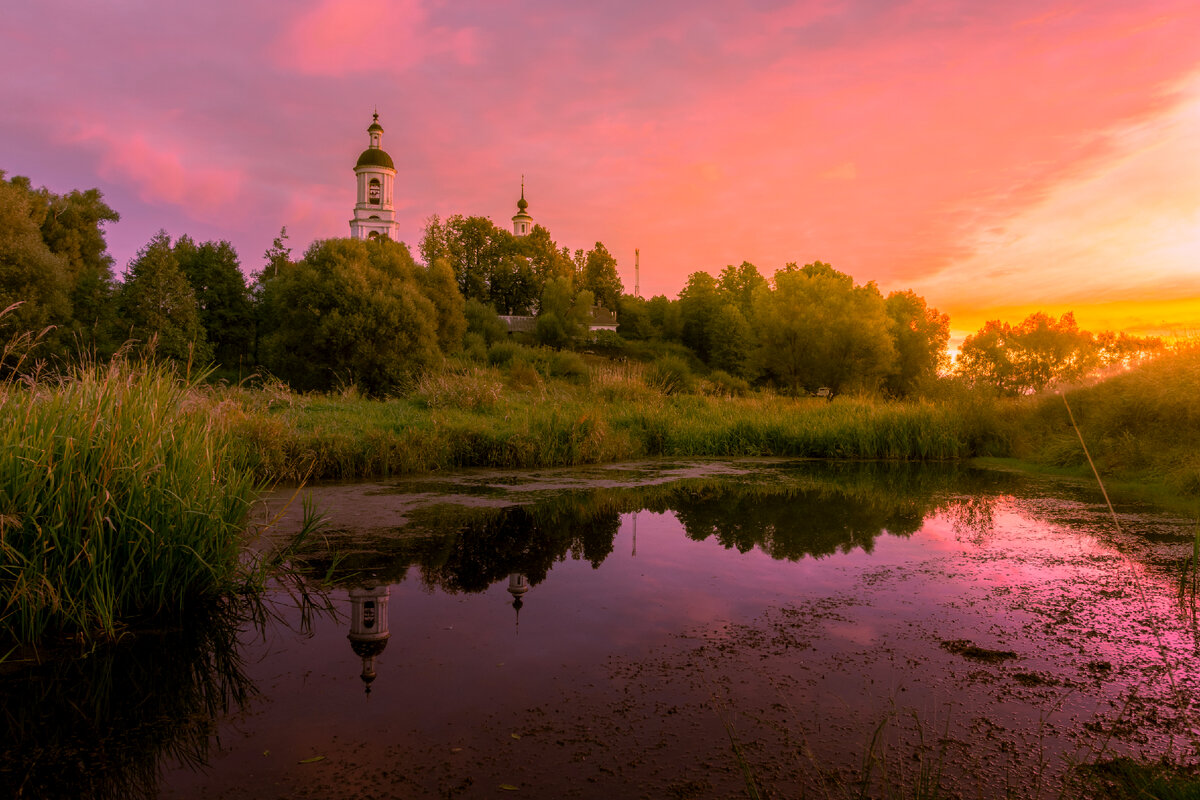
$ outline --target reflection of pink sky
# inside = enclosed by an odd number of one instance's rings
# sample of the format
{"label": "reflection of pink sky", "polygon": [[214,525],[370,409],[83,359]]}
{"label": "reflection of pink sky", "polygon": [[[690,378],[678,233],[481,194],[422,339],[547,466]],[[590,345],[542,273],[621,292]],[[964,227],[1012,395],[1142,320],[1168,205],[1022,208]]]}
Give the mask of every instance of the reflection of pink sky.
{"label": "reflection of pink sky", "polygon": [[[1053,754],[1079,746],[1079,726],[1118,707],[1128,691],[1153,692],[1145,677],[1162,659],[1144,622],[1157,618],[1180,680],[1192,687],[1195,660],[1194,635],[1176,611],[1172,580],[1127,560],[1100,540],[1094,508],[1041,500],[1040,512],[1092,520],[1060,529],[1015,501],[999,502],[989,534],[956,530],[948,516],[930,516],[912,537],[879,535],[870,554],[857,550],[790,562],[724,548],[712,538],[690,541],[674,514],[639,512],[634,552],[634,514],[623,514],[612,552],[599,567],[568,555],[524,595],[519,625],[503,578],[481,594],[450,595],[424,587],[415,568],[389,592],[390,641],[378,661],[371,696],[364,694],[344,619],[319,618],[312,639],[275,631],[269,645],[249,647],[247,669],[262,693],[248,713],[222,724],[211,770],[167,770],[164,796],[192,796],[199,785],[220,796],[247,796],[251,786],[303,784],[335,774],[352,784],[406,776],[427,786],[442,767],[511,784],[520,769],[531,769],[543,783],[570,783],[593,768],[587,758],[624,764],[591,738],[629,737],[635,756],[657,741],[641,729],[679,708],[672,722],[682,749],[650,750],[651,760],[682,772],[696,767],[685,746],[724,740],[713,705],[717,692],[742,690],[739,725],[770,706],[786,708],[790,730],[815,732],[814,745],[853,755],[864,739],[846,738],[847,724],[865,724],[865,737],[888,709],[939,710],[952,703],[951,721],[964,731],[978,717],[1004,720],[998,731],[1026,735]],[[1016,652],[1014,661],[990,667],[950,653],[940,643],[957,639]],[[1051,698],[1021,695],[1011,676],[1017,673],[1049,676]],[[531,762],[529,752],[572,755],[569,773]],[[1086,665],[1097,660],[1112,662],[1112,674],[1093,682]],[[1146,589],[1146,605],[1128,589],[1135,573]],[[309,773],[296,762],[319,755],[329,760]],[[780,633],[795,637],[792,650],[773,641]],[[789,623],[780,609],[802,615]],[[562,718],[569,733],[553,733]],[[761,636],[738,637],[739,627]]]}
{"label": "reflection of pink sky", "polygon": [[119,267],[157,230],[231,240],[251,271],[282,224],[299,252],[314,238],[346,235],[353,197],[352,166],[376,106],[398,167],[397,204],[404,239],[413,245],[428,214],[485,214],[506,225],[524,173],[532,212],[563,245],[585,248],[602,239],[617,256],[627,288],[632,288],[632,249],[642,249],[642,294],[676,294],[689,272],[750,260],[767,273],[789,261],[823,260],[886,289],[912,287],[949,313],[960,336],[992,316],[1016,317],[1036,307],[1076,311],[1082,325],[1143,331],[1200,329],[1200,54],[1200,6],[1179,0],[1132,3],[802,2],[757,9],[715,4],[448,4],[411,0],[364,9],[348,0],[310,0],[292,5],[216,3],[119,8],[69,0],[9,8],[0,36],[5,124],[0,131],[0,168],[60,191],[98,186],[123,217],[108,237]]}

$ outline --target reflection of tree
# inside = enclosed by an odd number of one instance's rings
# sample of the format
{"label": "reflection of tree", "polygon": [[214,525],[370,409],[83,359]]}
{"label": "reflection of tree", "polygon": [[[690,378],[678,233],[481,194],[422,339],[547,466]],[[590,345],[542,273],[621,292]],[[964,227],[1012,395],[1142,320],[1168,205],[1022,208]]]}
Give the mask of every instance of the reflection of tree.
{"label": "reflection of tree", "polygon": [[486,518],[465,523],[446,541],[447,547],[439,552],[436,561],[421,563],[424,583],[452,592],[481,592],[495,582],[506,579],[510,573],[521,573],[527,576],[532,586],[543,581],[554,563],[563,559],[569,553],[587,560],[597,568],[613,549],[613,542],[619,527],[619,516],[614,512],[591,516],[544,514],[522,506],[512,506]]}
{"label": "reflection of tree", "polygon": [[[980,471],[953,464],[921,465],[885,462],[801,462],[767,465],[730,476],[687,479],[656,485],[563,492],[529,505],[480,508],[449,504],[429,506],[411,513],[409,525],[392,536],[355,537],[345,531],[336,545],[344,557],[334,565],[326,555],[310,554],[305,560],[314,572],[382,583],[399,582],[411,566],[420,566],[423,584],[454,592],[479,592],[517,572],[528,577],[532,585],[542,582],[555,563],[569,557],[587,559],[595,568],[611,553],[621,514],[642,510],[676,513],[691,539],[714,537],[724,546],[745,551],[757,547],[774,558],[791,560],[859,548],[871,551],[875,538],[883,532],[906,536],[918,530],[929,515],[1011,489],[1015,478],[1003,473]],[[418,489],[446,491],[450,486],[433,482]],[[496,488],[481,486],[475,490],[493,500]]]}
{"label": "reflection of tree", "polygon": [[757,492],[747,492],[736,495],[720,492],[699,492],[676,506],[676,513],[690,538],[700,541],[714,536],[723,546],[745,552],[756,547],[776,559],[796,560],[807,555],[821,556],[857,548],[870,552],[877,536],[884,532],[907,536],[920,529],[928,509],[912,504],[898,504],[885,496],[872,502],[833,492],[794,489],[765,496]]}
{"label": "reflection of tree", "polygon": [[0,796],[39,798],[156,798],[160,759],[166,758],[194,766],[205,764],[215,717],[231,708],[241,707],[252,690],[235,649],[238,619],[226,609],[206,618],[188,619],[179,631],[149,633],[94,651],[85,658],[59,659],[0,678]]}

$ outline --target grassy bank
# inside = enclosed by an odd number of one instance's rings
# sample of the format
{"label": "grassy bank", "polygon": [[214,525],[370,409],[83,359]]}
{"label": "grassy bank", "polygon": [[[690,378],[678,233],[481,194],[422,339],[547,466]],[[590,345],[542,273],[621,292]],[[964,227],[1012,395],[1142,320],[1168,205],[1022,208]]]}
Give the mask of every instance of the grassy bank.
{"label": "grassy bank", "polygon": [[[709,381],[694,382],[686,393],[651,367],[559,354],[544,358],[519,354],[501,366],[458,363],[414,386],[402,397],[370,401],[350,391],[329,395],[300,395],[274,383],[257,388],[201,386],[181,381],[167,370],[122,362],[80,370],[58,381],[0,383],[0,591],[0,639],[30,643],[52,634],[113,633],[127,620],[177,611],[197,597],[220,595],[239,579],[239,556],[246,516],[256,485],[276,481],[376,478],[480,466],[518,468],[579,465],[655,457],[774,456],[841,459],[952,460],[984,456],[1018,458],[1043,468],[1087,476],[1086,460],[1061,395],[1007,401],[966,390],[948,391],[941,399],[900,402],[865,397],[795,398]],[[1074,417],[1105,480],[1163,487],[1178,497],[1200,495],[1200,350],[1169,355],[1131,372],[1066,392]]]}
{"label": "grassy bank", "polygon": [[[523,468],[600,463],[654,457],[783,456],[787,457],[927,460],[1002,457],[1039,468],[1090,478],[1090,470],[1062,397],[1058,392],[1011,401],[952,386],[937,399],[893,401],[870,397],[800,398],[765,392],[723,393],[721,384],[701,381],[687,394],[659,381],[653,367],[596,360],[556,371],[550,361],[536,367],[518,359],[503,366],[458,365],[424,381],[402,397],[369,401],[350,391],[332,395],[298,395],[281,387],[211,390],[206,399],[214,419],[236,439],[239,456],[262,480],[338,480],[393,476],[477,466]],[[1106,480],[1154,486],[1183,497],[1200,496],[1200,402],[1200,350],[1171,354],[1127,373],[1065,391],[1079,429]]]}
{"label": "grassy bank", "polygon": [[[1161,357],[1138,368],[1083,387],[1076,387],[1022,401],[1017,406],[1017,425],[1013,430],[1009,454],[1046,468],[1057,468],[1091,478],[1080,433],[1103,479],[1163,488],[1180,497],[1200,497],[1200,348],[1191,348]],[[1072,414],[1079,433],[1072,426]]]}
{"label": "grassy bank", "polygon": [[243,458],[266,480],[345,479],[392,476],[476,466],[524,468],[600,463],[651,457],[740,456],[938,460],[1005,454],[1011,437],[1005,413],[998,403],[972,394],[952,401],[887,402],[875,399],[844,397],[832,401],[755,393],[740,397],[665,392],[648,384],[640,368],[598,365],[581,377],[567,379],[475,366],[427,380],[407,397],[371,402],[348,393],[338,396],[299,396],[283,390],[226,390],[212,394],[214,414],[239,442]]}
{"label": "grassy bank", "polygon": [[0,643],[23,644],[58,636],[113,636],[128,620],[180,613],[187,605],[229,590],[238,572],[245,520],[256,490],[251,475],[231,460],[228,436],[212,426],[207,408],[197,404],[194,390],[166,370],[118,361],[107,367],[81,369],[59,381],[0,383],[0,607]]}

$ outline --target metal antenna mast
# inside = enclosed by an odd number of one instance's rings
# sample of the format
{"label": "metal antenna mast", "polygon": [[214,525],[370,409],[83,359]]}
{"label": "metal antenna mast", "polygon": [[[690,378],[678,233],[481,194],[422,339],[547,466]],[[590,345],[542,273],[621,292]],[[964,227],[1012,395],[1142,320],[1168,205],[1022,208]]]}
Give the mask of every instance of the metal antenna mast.
{"label": "metal antenna mast", "polygon": [[640,249],[635,248],[635,278],[634,297],[640,297]]}

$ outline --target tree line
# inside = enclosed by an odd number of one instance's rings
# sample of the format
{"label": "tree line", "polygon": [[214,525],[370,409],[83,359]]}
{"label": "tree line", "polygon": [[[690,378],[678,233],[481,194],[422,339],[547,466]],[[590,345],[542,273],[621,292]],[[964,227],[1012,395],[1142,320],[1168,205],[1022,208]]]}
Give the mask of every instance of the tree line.
{"label": "tree line", "polygon": [[[373,394],[397,391],[453,354],[486,361],[489,347],[510,334],[498,315],[536,315],[530,342],[557,348],[577,347],[637,359],[673,358],[741,386],[770,385],[791,392],[867,390],[902,396],[920,393],[950,371],[948,318],[911,290],[882,294],[873,282],[862,284],[826,263],[788,264],[767,276],[747,261],[716,274],[693,272],[675,300],[662,295],[647,299],[625,294],[614,257],[600,241],[587,251],[559,246],[542,225],[520,238],[480,216],[429,217],[419,248],[422,264],[399,241],[316,240],[295,260],[283,229],[248,280],[231,243],[155,234],[117,278],[102,227],[120,218],[96,189],[57,194],[0,171],[0,309],[15,306],[0,322],[11,331],[44,331],[42,354],[66,358],[82,349],[103,359],[125,346],[152,347],[159,357],[216,367],[223,378],[264,369],[300,390],[324,390],[352,383]],[[1128,363],[1161,349],[1161,340],[1079,331],[1073,317],[1035,314],[1017,326],[992,321],[964,342],[954,371],[964,379],[1011,395],[1038,391],[1056,381],[1074,380],[1101,366]],[[587,332],[595,307],[617,312],[618,332]]]}

